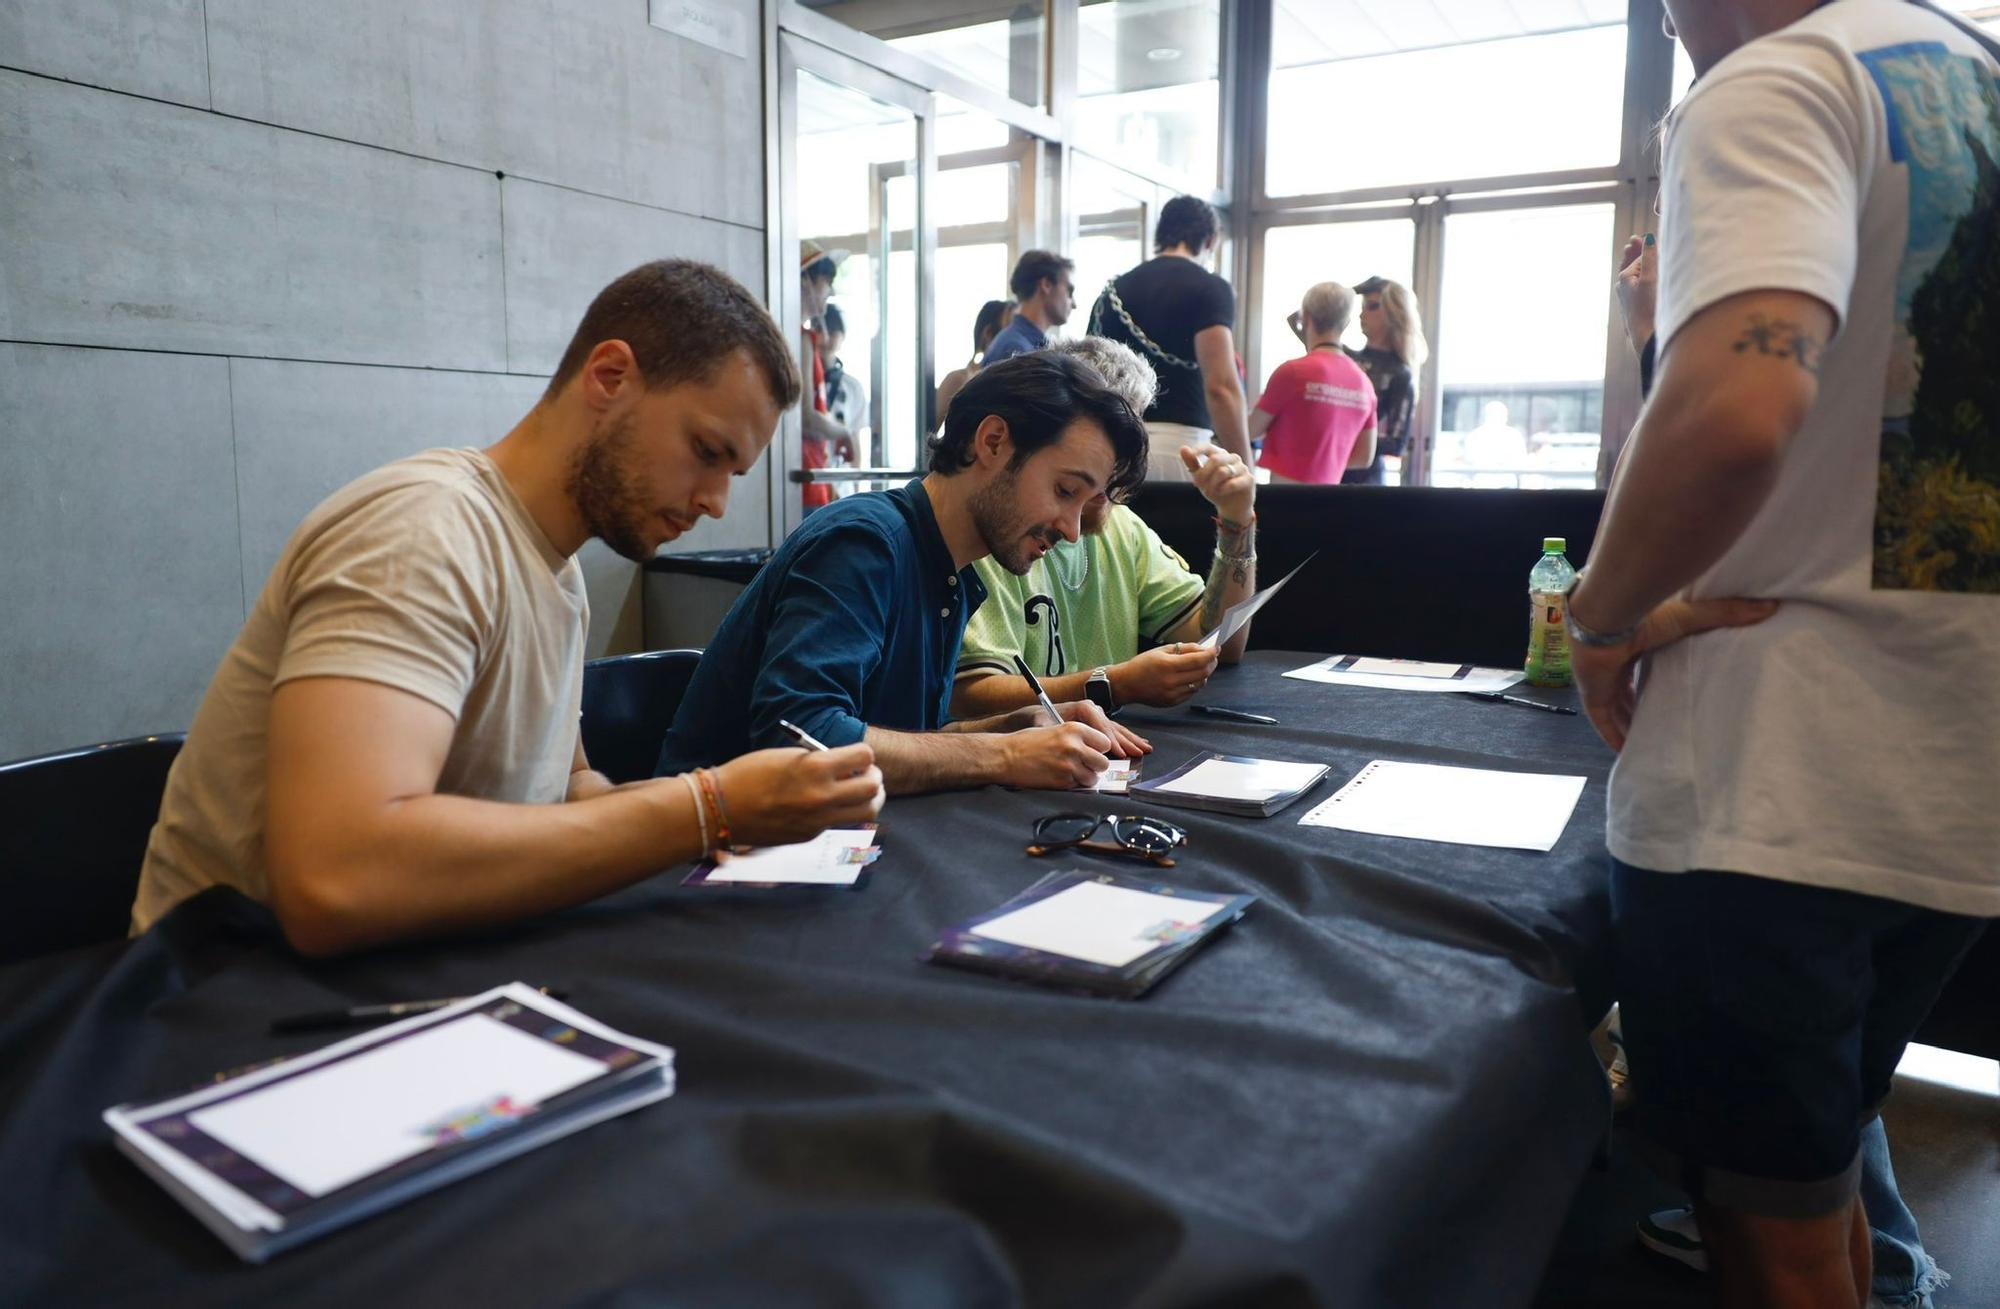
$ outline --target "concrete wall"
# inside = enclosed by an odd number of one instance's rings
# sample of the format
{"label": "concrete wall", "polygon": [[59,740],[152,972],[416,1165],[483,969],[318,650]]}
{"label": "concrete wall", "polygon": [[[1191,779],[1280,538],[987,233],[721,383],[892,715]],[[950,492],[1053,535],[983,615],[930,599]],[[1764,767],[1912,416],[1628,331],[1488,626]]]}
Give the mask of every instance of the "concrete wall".
{"label": "concrete wall", "polygon": [[[0,559],[0,759],[184,726],[294,524],[324,495],[365,470],[423,447],[493,442],[533,403],[586,303],[607,279],[648,258],[702,257],[764,291],[760,64],[652,27],[639,0],[0,0]],[[637,569],[593,542],[583,556],[593,599],[592,655],[640,648],[643,592]],[[767,484],[756,474],[740,482],[727,521],[700,526],[677,550],[768,544]],[[756,30],[758,0],[703,0]]]}

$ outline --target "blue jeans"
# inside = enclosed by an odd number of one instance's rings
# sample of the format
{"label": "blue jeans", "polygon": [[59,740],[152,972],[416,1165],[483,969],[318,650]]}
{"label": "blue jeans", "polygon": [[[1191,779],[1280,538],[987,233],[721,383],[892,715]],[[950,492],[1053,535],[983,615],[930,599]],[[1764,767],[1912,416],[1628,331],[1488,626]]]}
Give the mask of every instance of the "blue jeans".
{"label": "blue jeans", "polygon": [[1879,1116],[1863,1128],[1860,1194],[1870,1227],[1873,1264],[1872,1293],[1886,1305],[1932,1309],[1932,1293],[1949,1278],[1923,1248],[1915,1218],[1900,1196],[1892,1169],[1886,1135]]}

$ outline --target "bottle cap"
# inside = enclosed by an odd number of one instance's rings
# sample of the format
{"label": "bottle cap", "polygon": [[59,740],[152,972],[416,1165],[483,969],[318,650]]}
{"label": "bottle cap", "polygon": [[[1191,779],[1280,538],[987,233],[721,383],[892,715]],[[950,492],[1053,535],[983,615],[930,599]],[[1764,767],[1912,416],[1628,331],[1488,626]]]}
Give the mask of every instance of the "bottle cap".
{"label": "bottle cap", "polygon": [[1544,537],[1543,550],[1545,554],[1562,554],[1566,548],[1566,539],[1559,537]]}

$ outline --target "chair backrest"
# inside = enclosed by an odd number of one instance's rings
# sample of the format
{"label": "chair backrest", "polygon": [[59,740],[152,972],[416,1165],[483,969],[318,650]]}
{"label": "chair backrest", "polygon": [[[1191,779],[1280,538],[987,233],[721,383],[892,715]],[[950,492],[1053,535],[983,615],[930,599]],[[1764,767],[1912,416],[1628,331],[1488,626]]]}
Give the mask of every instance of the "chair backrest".
{"label": "chair backrest", "polygon": [[[1258,488],[1258,578],[1268,586],[1316,551],[1314,563],[1255,619],[1250,647],[1470,662],[1499,667],[1520,666],[1528,640],[1527,579],[1546,535],[1565,537],[1567,558],[1581,568],[1594,540],[1604,498],[1602,491],[1272,485]],[[1206,575],[1214,543],[1213,509],[1191,484],[1147,483],[1136,491],[1131,506],[1200,574]]]}
{"label": "chair backrest", "polygon": [[62,949],[125,937],[147,842],[157,816],[168,772],[185,739],[179,733],[102,744],[0,765],[0,890],[8,906],[0,916],[0,964]]}
{"label": "chair backrest", "polygon": [[592,767],[618,783],[651,777],[665,736],[702,654],[698,649],[680,649],[603,658],[585,663],[581,730],[585,753]]}

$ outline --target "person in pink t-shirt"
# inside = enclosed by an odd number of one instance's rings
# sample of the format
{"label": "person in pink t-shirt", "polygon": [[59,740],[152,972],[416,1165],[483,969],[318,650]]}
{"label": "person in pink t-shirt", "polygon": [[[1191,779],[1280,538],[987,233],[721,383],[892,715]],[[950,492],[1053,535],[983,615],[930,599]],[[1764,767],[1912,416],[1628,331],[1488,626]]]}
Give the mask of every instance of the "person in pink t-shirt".
{"label": "person in pink t-shirt", "polygon": [[1273,482],[1339,483],[1346,469],[1369,467],[1376,448],[1376,395],[1368,377],[1339,346],[1352,317],[1356,297],[1349,288],[1330,281],[1311,286],[1302,300],[1300,315],[1307,351],[1304,357],[1286,362],[1275,371],[1250,416],[1250,436],[1264,439],[1259,465],[1270,471]]}

